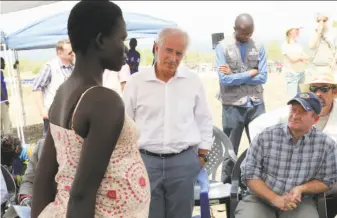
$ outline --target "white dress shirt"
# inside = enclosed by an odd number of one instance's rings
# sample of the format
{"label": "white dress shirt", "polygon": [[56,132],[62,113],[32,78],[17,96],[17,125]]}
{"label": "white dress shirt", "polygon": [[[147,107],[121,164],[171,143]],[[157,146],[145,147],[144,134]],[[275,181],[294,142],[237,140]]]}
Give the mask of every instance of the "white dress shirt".
{"label": "white dress shirt", "polygon": [[8,200],[8,192],[5,180],[2,173],[2,170],[0,170],[1,176],[1,188],[0,190],[1,194],[0,192],[1,196],[1,204],[2,204]]}
{"label": "white dress shirt", "polygon": [[201,81],[198,75],[184,68],[178,69],[177,74],[166,83],[157,78],[153,67],[145,69],[141,69],[138,73],[132,75],[124,90],[124,101],[127,113],[136,123],[137,127],[140,131],[139,147],[154,153],[162,154],[171,153],[178,153],[191,146],[196,146],[200,149],[205,149],[210,150],[213,140],[213,127],[212,118],[208,106],[204,89]]}

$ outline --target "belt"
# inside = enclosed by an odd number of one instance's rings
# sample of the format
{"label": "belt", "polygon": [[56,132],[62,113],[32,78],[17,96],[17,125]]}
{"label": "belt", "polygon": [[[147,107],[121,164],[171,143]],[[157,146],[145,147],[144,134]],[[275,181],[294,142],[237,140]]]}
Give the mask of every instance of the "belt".
{"label": "belt", "polygon": [[144,149],[139,149],[140,153],[152,156],[163,158],[167,158],[175,156],[184,152],[190,149],[191,148],[193,147],[188,147],[188,148],[183,150],[179,153],[175,153],[159,154],[148,151]]}

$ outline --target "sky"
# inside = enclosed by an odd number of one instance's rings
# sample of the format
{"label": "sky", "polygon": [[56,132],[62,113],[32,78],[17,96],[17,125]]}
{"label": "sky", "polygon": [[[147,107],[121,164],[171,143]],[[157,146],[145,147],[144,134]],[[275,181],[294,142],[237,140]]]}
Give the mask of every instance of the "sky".
{"label": "sky", "polygon": [[[274,40],[283,41],[286,27],[295,23],[304,27],[301,33],[300,41],[306,42],[310,34],[315,27],[315,17],[318,12],[325,12],[333,16],[337,8],[337,1],[243,1],[113,1],[117,4],[126,12],[131,12],[147,14],[159,18],[176,22],[178,25],[189,33],[191,40],[190,50],[211,51],[211,33],[223,32],[227,36],[233,33],[233,24],[236,16],[241,13],[249,13],[253,16],[255,23],[255,28],[254,37],[262,41]],[[24,11],[15,12],[1,15],[0,28],[8,33],[17,30],[34,21],[71,8],[78,2],[75,1],[61,1],[56,3],[42,6]],[[139,41],[139,48],[149,47],[152,48],[153,39]]]}

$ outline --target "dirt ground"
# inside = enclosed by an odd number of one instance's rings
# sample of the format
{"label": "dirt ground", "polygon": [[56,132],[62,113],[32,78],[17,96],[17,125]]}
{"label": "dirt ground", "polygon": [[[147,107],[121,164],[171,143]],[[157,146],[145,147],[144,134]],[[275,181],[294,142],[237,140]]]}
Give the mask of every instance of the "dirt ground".
{"label": "dirt ground", "polygon": [[[35,141],[42,137],[42,120],[35,105],[31,90],[31,86],[25,85],[23,88],[23,93],[24,105],[26,117],[26,126],[24,131],[25,133],[26,141],[31,142]],[[273,73],[268,75],[268,80],[264,87],[264,95],[266,107],[267,111],[277,108],[286,104],[286,90],[284,78],[284,74]],[[221,105],[215,97],[217,91],[219,86],[218,81],[216,74],[212,73],[204,73],[200,75],[205,87],[207,93],[207,97],[210,108],[212,114],[214,125],[215,125],[221,128]],[[212,206],[214,216],[217,218],[226,217],[225,212],[218,212],[218,210],[225,210],[224,204],[217,206]],[[243,135],[240,146],[239,153],[240,153],[248,147],[248,142],[247,137]],[[12,103],[10,109],[11,119],[14,128],[16,126],[15,113],[15,103]],[[195,215],[200,214],[199,207],[196,207],[194,213]],[[219,174],[217,179],[220,179],[220,172]],[[11,102],[13,102],[12,98]]]}

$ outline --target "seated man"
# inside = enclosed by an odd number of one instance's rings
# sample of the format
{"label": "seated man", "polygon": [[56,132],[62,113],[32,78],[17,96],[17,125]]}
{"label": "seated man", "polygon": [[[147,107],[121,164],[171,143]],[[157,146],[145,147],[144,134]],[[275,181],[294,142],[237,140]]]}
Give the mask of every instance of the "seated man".
{"label": "seated man", "polygon": [[[309,91],[309,90],[315,93],[319,99],[322,105],[322,110],[319,115],[320,117],[319,121],[314,126],[331,137],[337,142],[337,73],[333,74],[332,72],[316,71],[318,72],[309,72],[315,74],[307,83],[300,85],[302,92]],[[281,123],[287,123],[287,115],[289,111],[289,107],[284,107],[264,114],[258,117],[249,124],[250,134],[251,138],[253,138],[264,129],[270,126],[275,125]],[[337,184],[335,184],[333,188],[328,192],[326,198],[327,208],[327,212],[328,218],[334,218],[337,214]]]}
{"label": "seated man", "polygon": [[310,92],[305,92],[297,95],[287,103],[291,106],[287,124],[279,124],[269,127],[256,136],[248,150],[246,158],[241,166],[243,182],[248,186],[248,192],[239,203],[234,214],[236,218],[265,218],[287,217],[298,218],[302,217],[309,218],[318,218],[318,212],[315,204],[313,200],[313,195],[327,191],[337,180],[337,156],[336,143],[332,138],[313,127],[317,122],[322,109],[322,105],[316,95]]}
{"label": "seated man", "polygon": [[7,135],[1,135],[1,164],[5,166],[12,174],[17,186],[20,186],[21,180],[21,178],[24,173],[25,172],[28,161],[28,156],[27,151],[26,149],[22,147],[21,140],[18,138],[10,134],[5,134]]}

